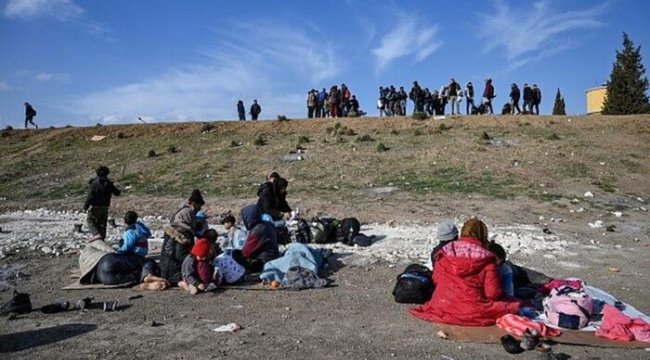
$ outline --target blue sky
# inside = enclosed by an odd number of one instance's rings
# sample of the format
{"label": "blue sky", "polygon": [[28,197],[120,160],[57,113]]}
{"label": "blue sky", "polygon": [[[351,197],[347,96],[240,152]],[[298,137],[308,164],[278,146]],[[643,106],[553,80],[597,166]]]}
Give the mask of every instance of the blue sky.
{"label": "blue sky", "polygon": [[507,100],[510,83],[537,83],[543,91],[542,113],[550,113],[558,86],[565,95],[568,113],[585,114],[585,90],[607,81],[624,30],[641,49],[647,69],[650,32],[645,16],[650,12],[650,0],[504,1],[391,1],[221,1],[121,0],[99,1],[67,0],[0,0],[0,125],[22,126],[25,100],[33,104],[39,113],[36,119],[41,126],[84,125],[137,122],[138,116],[153,121],[236,119],[236,100],[243,99],[247,108],[255,97],[263,106],[262,118],[267,119],[282,114],[291,118],[306,117],[305,100],[307,90],[346,83],[371,115],[377,113],[375,106],[378,86],[392,84],[409,88],[413,79],[432,89],[448,83],[452,76],[463,84],[471,80],[481,93],[485,78],[493,77],[496,89],[496,110]]}

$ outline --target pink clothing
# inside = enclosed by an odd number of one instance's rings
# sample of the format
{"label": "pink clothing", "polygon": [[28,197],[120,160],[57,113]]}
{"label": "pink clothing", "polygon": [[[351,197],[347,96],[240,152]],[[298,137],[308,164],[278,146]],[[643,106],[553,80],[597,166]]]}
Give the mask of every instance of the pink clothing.
{"label": "pink clothing", "polygon": [[547,337],[560,336],[561,332],[560,330],[548,327],[544,323],[536,322],[524,317],[512,314],[507,314],[496,320],[496,325],[511,334],[517,336],[523,336],[525,330],[528,329],[535,330],[542,336]]}
{"label": "pink clothing", "polygon": [[650,343],[650,324],[641,319],[637,318],[633,319],[624,314],[613,306],[606,304],[603,310],[602,326],[597,330],[596,335],[597,336],[612,340],[625,341],[637,341]]}
{"label": "pink clothing", "polygon": [[582,280],[575,278],[570,278],[568,279],[554,279],[542,285],[542,286],[537,290],[544,295],[548,295],[552,289],[557,288],[564,285],[572,287],[576,289],[580,290],[584,288],[584,284]]}
{"label": "pink clothing", "polygon": [[197,277],[201,283],[207,284],[213,282],[214,267],[211,262],[207,261],[196,261],[196,273]]}

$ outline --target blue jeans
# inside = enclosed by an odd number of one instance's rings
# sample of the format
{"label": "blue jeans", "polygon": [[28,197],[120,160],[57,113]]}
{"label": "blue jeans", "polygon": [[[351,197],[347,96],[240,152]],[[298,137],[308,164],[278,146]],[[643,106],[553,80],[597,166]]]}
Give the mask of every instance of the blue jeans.
{"label": "blue jeans", "polygon": [[502,263],[497,269],[501,282],[501,287],[503,292],[512,298],[514,295],[514,276],[512,268],[506,263]]}

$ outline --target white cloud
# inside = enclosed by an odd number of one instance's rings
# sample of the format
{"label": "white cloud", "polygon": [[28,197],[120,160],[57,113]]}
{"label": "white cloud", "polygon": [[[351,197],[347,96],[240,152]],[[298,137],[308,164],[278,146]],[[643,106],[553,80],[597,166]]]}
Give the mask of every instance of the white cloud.
{"label": "white cloud", "polygon": [[41,72],[34,75],[34,79],[41,82],[45,82],[54,81],[63,82],[68,80],[69,79],[69,75],[65,73],[53,73]]}
{"label": "white cloud", "polygon": [[101,121],[112,122],[137,122],[138,117],[160,121],[172,120],[177,121],[188,120],[231,119],[236,117],[236,101],[241,98],[249,108],[253,99],[258,99],[263,109],[261,118],[274,118],[279,114],[295,117],[304,117],[305,98],[307,90],[338,74],[343,64],[340,59],[335,59],[333,45],[319,37],[296,28],[244,23],[225,27],[233,30],[229,33],[217,32],[218,40],[215,46],[200,50],[197,62],[169,69],[155,77],[102,90],[65,102],[66,109],[89,122]]}
{"label": "white cloud", "polygon": [[91,34],[105,34],[110,31],[106,26],[90,19],[85,14],[85,10],[72,0],[9,0],[6,5],[3,12],[6,17],[26,21],[36,20],[42,18],[52,18],[62,22],[69,22],[77,24]]}
{"label": "white cloud", "polygon": [[6,81],[0,81],[0,91],[6,91],[10,89],[10,87],[7,83]]}
{"label": "white cloud", "polygon": [[530,61],[554,54],[567,47],[570,41],[560,36],[574,30],[595,28],[603,25],[597,18],[604,12],[606,5],[602,5],[582,10],[558,12],[551,9],[548,1],[540,1],[533,4],[525,3],[521,8],[515,9],[510,7],[500,0],[494,2],[495,8],[491,14],[479,14],[479,30],[477,34],[484,44],[486,52],[503,49],[509,64],[511,68],[522,66]]}
{"label": "white cloud", "polygon": [[71,0],[9,0],[4,10],[5,17],[13,18],[17,18],[25,20],[30,20],[45,17],[51,17],[61,21],[68,21],[78,19],[82,17],[84,13],[83,9]]}
{"label": "white cloud", "polygon": [[402,13],[398,15],[398,21],[396,25],[392,26],[391,30],[382,37],[379,46],[371,50],[376,60],[376,70],[380,72],[390,65],[393,61],[413,54],[415,62],[420,62],[428,57],[442,45],[442,41],[437,38],[438,28],[436,24],[426,24],[421,22],[415,15],[411,14]]}

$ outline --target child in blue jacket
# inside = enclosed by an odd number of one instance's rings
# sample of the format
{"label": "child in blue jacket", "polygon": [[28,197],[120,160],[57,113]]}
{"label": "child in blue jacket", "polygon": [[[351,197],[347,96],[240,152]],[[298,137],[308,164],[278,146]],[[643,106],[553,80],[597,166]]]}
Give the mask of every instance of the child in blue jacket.
{"label": "child in blue jacket", "polygon": [[133,211],[127,211],[124,216],[124,221],[127,226],[126,230],[124,233],[123,238],[120,242],[120,248],[118,249],[118,253],[133,253],[143,257],[147,255],[148,251],[148,238],[152,235],[148,227],[141,222],[138,221],[138,214]]}

